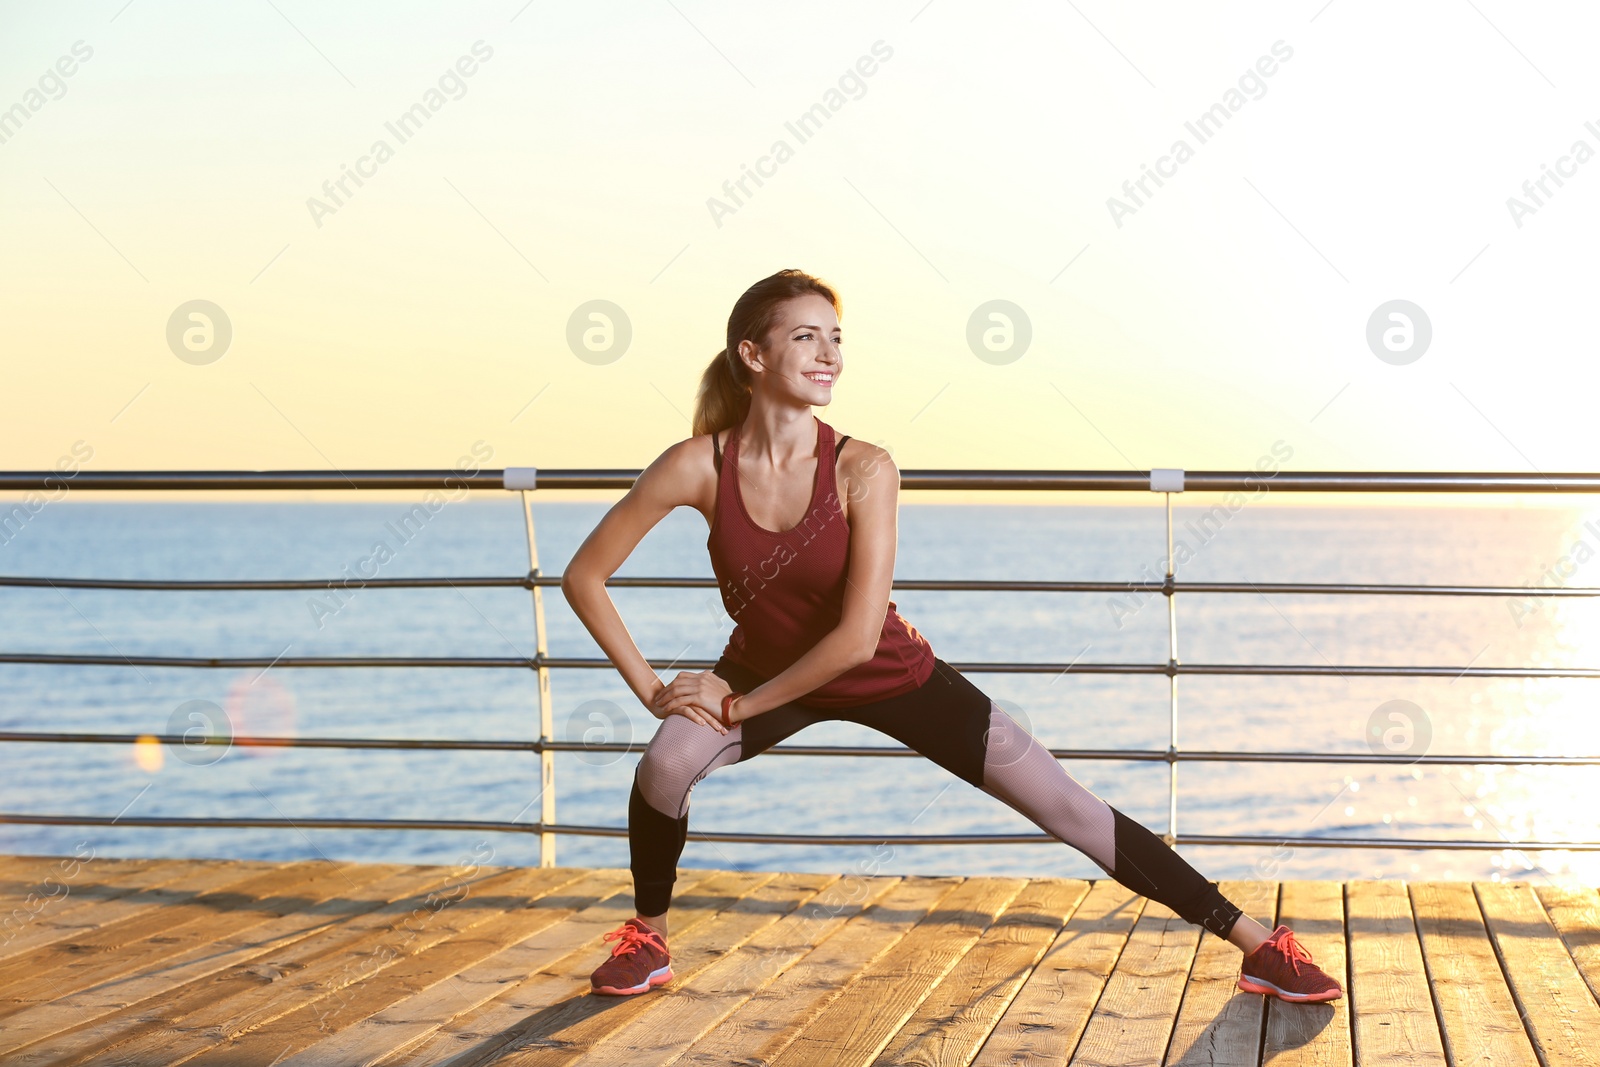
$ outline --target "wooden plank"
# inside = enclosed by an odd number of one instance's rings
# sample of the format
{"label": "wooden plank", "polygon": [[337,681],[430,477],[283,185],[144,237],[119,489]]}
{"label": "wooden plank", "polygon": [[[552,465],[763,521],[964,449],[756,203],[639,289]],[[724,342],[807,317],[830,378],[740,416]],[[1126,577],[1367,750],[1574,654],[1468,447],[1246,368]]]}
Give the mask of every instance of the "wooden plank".
{"label": "wooden plank", "polygon": [[974,1060],[975,1067],[1065,1063],[1081,1039],[1103,990],[1147,900],[1111,879],[1097,879],[1062,930],[1030,974]]}
{"label": "wooden plank", "polygon": [[1476,881],[1472,884],[1507,980],[1539,1058],[1548,1067],[1588,1067],[1600,1063],[1600,1009],[1529,883]]}
{"label": "wooden plank", "polygon": [[[404,914],[393,913],[366,936],[336,952],[295,968],[276,955],[265,966],[275,966],[276,974],[236,968],[222,977],[199,984],[212,986],[212,997],[183,1011],[172,1011],[169,1002],[157,1001],[147,1031],[114,1044],[105,1057],[114,1062],[178,1064],[254,1028],[265,1026],[305,1005],[328,1001],[350,984],[368,980],[402,958],[412,956],[449,937],[482,924],[553,886],[570,881],[577,872],[568,868],[514,868],[485,877],[455,903],[448,892],[414,906]],[[304,948],[304,940],[290,947],[288,955]]]}
{"label": "wooden plank", "polygon": [[115,861],[97,860],[92,856],[0,856],[0,911],[22,906],[30,896],[51,899],[70,895],[71,888],[84,886],[87,874],[98,869],[107,875],[132,873],[160,865],[169,865],[179,861],[164,859],[124,859]]}
{"label": "wooden plank", "polygon": [[632,914],[631,874],[623,869],[599,869],[592,876],[613,884],[611,893],[597,893],[593,903],[571,912],[556,907],[558,900],[578,895],[579,884],[564,887],[558,895],[540,901],[538,907],[549,910],[558,921],[530,931],[524,939],[454,973],[447,982],[426,989],[335,1033],[322,1035],[317,1042],[279,1061],[276,1067],[314,1067],[325,1064],[369,1064],[397,1053],[434,1033],[445,1021],[483,1004],[509,985],[522,980],[620,924],[620,911]]}
{"label": "wooden plank", "polygon": [[1406,885],[1396,880],[1352,880],[1345,883],[1350,979],[1348,989],[1356,1061],[1364,1067],[1445,1067],[1446,1059]]}
{"label": "wooden plank", "polygon": [[[109,872],[96,871],[93,866],[80,869],[79,877],[88,880],[81,885],[68,885],[68,894],[47,910],[41,910],[36,921],[0,946],[0,960],[43,946],[70,939],[138,915],[145,915],[176,902],[189,901],[220,875],[217,868],[233,871],[239,879],[279,865],[246,865],[225,861],[210,867],[186,860],[182,861],[157,861],[140,865],[129,864]],[[196,885],[195,878],[204,878],[207,882]]]}
{"label": "wooden plank", "polygon": [[967,879],[941,900],[939,907],[880,958],[862,972],[859,978],[773,1060],[773,1067],[796,1067],[827,1063],[840,1067],[871,1062],[945,975],[1026,884],[1025,879],[976,877]]}
{"label": "wooden plank", "polygon": [[267,951],[254,953],[247,960],[140,1000],[105,1016],[48,1039],[22,1053],[21,1063],[81,1064],[120,1042],[160,1030],[166,1018],[184,1016],[240,990],[270,987],[281,989],[283,980],[327,959],[342,960],[348,952],[360,952],[375,938],[427,904],[439,887],[448,886],[453,894],[460,883],[459,873],[448,867],[418,867],[374,884],[370,895],[379,897],[393,893],[392,899],[373,907],[366,901],[358,908],[331,917],[343,920],[314,929],[283,944],[267,946]]}
{"label": "wooden plank", "polygon": [[[92,928],[75,930],[72,937],[28,950],[0,962],[0,1019],[48,998],[64,996],[128,970],[140,951],[159,955],[172,933],[192,923],[207,923],[232,910],[247,909],[278,893],[291,892],[310,879],[338,877],[339,866],[319,860],[286,864],[261,872],[251,872],[228,863],[201,869],[184,878],[185,889],[173,891],[175,899],[165,906],[118,917]],[[120,900],[107,903],[106,910],[114,912]],[[38,979],[42,971],[48,978],[42,986]]]}
{"label": "wooden plank", "polygon": [[1087,882],[1052,878],[1030,881],[972,947],[966,951],[881,1052],[875,1063],[925,1065],[929,1067],[967,1067],[1026,979],[1088,891]]}
{"label": "wooden plank", "polygon": [[[600,910],[583,927],[587,943],[496,992],[494,996],[442,1024],[424,1040],[383,1061],[386,1067],[405,1065],[433,1065],[461,1059],[484,1061],[519,1035],[523,1026],[537,1025],[540,1015],[561,999],[588,995],[588,975],[606,957],[598,937],[634,914],[631,898],[615,898],[596,907]],[[676,953],[685,939],[776,876],[765,872],[722,872],[675,896],[670,917],[670,939],[676,972]]]}
{"label": "wooden plank", "polygon": [[1345,948],[1343,889],[1339,881],[1320,880],[1282,882],[1278,923],[1288,925],[1319,967],[1340,981],[1348,994],[1335,1001],[1316,1003],[1290,1003],[1268,996],[1263,1061],[1277,1067],[1351,1067],[1353,1056],[1349,1017],[1349,982]]}
{"label": "wooden plank", "polygon": [[[1260,1063],[1260,1041],[1266,1013],[1264,998],[1237,989],[1243,956],[1237,946],[1215,935],[1202,936],[1188,980],[1164,1063],[1178,1067],[1253,1067]],[[1222,894],[1270,931],[1276,926],[1278,884],[1266,881],[1219,881],[1218,887]]]}
{"label": "wooden plank", "polygon": [[800,961],[855,916],[899,884],[899,878],[850,876],[826,886],[815,898],[786,915],[698,973],[674,983],[669,996],[658,998],[651,1009],[612,1031],[585,1051],[584,1067],[642,1064],[666,1064],[675,1061],[695,1040],[709,1032],[759,990]]}
{"label": "wooden plank", "polygon": [[[673,910],[674,984],[642,998],[589,998],[586,975],[604,954],[592,940],[632,913],[626,871],[568,871],[571,882],[547,884],[542,906],[516,911],[513,870],[485,872],[498,902],[480,914],[430,917],[436,935],[421,945],[404,921],[450,870],[349,865],[358,892],[311,877],[278,888],[296,907],[262,915],[261,886],[298,864],[101,859],[84,864],[77,881],[24,923],[10,952],[0,926],[0,1061],[21,1065],[125,1062],[281,1065],[469,1062],[724,1065],[732,1063],[1047,1063],[1166,1063],[1253,1067],[1263,1018],[1267,1062],[1336,1065],[1504,1064],[1510,1067],[1600,1067],[1600,895],[1588,888],[1517,883],[1285,882],[1282,914],[1256,917],[1286,922],[1350,995],[1330,1005],[1293,1005],[1236,991],[1238,951],[1115,884],[1016,880],[1016,896],[995,906],[948,958],[925,942],[943,912],[974,909],[969,897],[984,879],[862,879],[860,900],[844,879],[802,908],[801,880],[709,872],[701,901]],[[1158,965],[1172,924],[1199,938],[1164,1057],[1157,1037],[1177,968]],[[0,857],[0,885],[24,903],[60,857]],[[1271,883],[1223,883],[1223,892],[1241,905]],[[1067,925],[1048,925],[1049,898],[1074,885],[1081,902],[1056,899]]]}
{"label": "wooden plank", "polygon": [[13,896],[24,895],[34,887],[34,883],[49,874],[55,873],[69,883],[81,878],[86,871],[102,871],[102,877],[115,879],[122,872],[130,873],[158,865],[233,863],[263,869],[282,865],[282,861],[259,861],[206,859],[202,860],[168,857],[123,857],[98,855],[91,850],[85,854],[37,855],[0,854],[0,903],[10,900]]}
{"label": "wooden plank", "polygon": [[127,884],[136,887],[163,883],[153,876],[152,872],[180,872],[184,869],[195,869],[191,861],[176,859],[124,859],[112,860],[91,858],[86,860],[62,859],[59,863],[33,870],[24,877],[9,878],[0,883],[4,890],[0,906],[10,906],[30,895],[59,897],[59,903],[67,903],[93,889],[101,893],[115,892]]}
{"label": "wooden plank", "polygon": [[356,913],[375,908],[403,892],[413,892],[422,876],[436,869],[362,863],[345,870],[360,890],[353,894],[343,879],[323,881],[324,896],[306,907],[224,937],[208,938],[203,927],[179,936],[191,947],[150,967],[26,1009],[8,1018],[0,1037],[0,1053],[12,1053],[53,1036],[88,1025],[149,998],[170,993],[190,982],[243,962]]}
{"label": "wooden plank", "polygon": [[[383,1010],[440,985],[465,968],[486,959],[624,888],[628,883],[627,871],[612,870],[585,874],[568,870],[575,877],[560,885],[553,878],[544,891],[521,907],[511,907],[462,933],[447,938],[317,1002],[303,1006],[262,1026],[238,1035],[187,1062],[200,1067],[256,1067],[269,1062],[277,1064],[329,1036],[368,1019]],[[328,1063],[326,1048],[316,1058]]]}
{"label": "wooden plank", "polygon": [[1163,903],[1148,900],[1102,992],[1070,1062],[1075,1067],[1158,1067],[1162,1062],[1173,1031],[1188,973],[1198,949],[1202,928],[1185,921]]}
{"label": "wooden plank", "polygon": [[1538,1061],[1505,979],[1469,881],[1411,882],[1409,889],[1427,976],[1440,1022],[1442,1043],[1449,1062],[1456,1067],[1484,1064],[1508,1067],[1538,1067]]}
{"label": "wooden plank", "polygon": [[[675,990],[664,997],[642,996],[619,998],[589,994],[587,971],[572,975],[580,995],[551,1004],[536,1020],[530,1020],[494,1062],[505,1067],[564,1067],[584,1059],[589,1048],[616,1030],[675,995]],[[738,948],[751,937],[795,911],[839,878],[838,874],[798,873],[779,875],[745,895],[742,900],[686,936],[675,936],[671,942],[674,984],[691,982],[700,972]]]}
{"label": "wooden plank", "polygon": [[0,959],[19,951],[17,938],[41,919],[58,922],[63,915],[78,911],[88,904],[105,901],[137,892],[140,877],[160,879],[149,872],[171,869],[174,865],[173,860],[128,861],[115,867],[75,861],[77,866],[59,867],[54,863],[14,872],[15,876],[2,881],[4,892],[0,900]]}
{"label": "wooden plank", "polygon": [[17,886],[26,886],[59,864],[75,861],[81,863],[88,857],[81,856],[37,854],[0,854],[0,895],[7,899],[16,892]]}
{"label": "wooden plank", "polygon": [[[895,884],[894,878],[872,879],[890,884],[889,892],[822,942],[796,966],[791,967],[690,1046],[675,1063],[683,1067],[724,1067],[731,1063],[770,1063],[795,1037],[806,1030],[855,979],[920,923],[961,881],[953,878],[908,877]],[[823,910],[816,921],[827,916]]]}
{"label": "wooden plank", "polygon": [[1600,1000],[1600,896],[1593,887],[1538,885],[1535,891],[1593,995]]}

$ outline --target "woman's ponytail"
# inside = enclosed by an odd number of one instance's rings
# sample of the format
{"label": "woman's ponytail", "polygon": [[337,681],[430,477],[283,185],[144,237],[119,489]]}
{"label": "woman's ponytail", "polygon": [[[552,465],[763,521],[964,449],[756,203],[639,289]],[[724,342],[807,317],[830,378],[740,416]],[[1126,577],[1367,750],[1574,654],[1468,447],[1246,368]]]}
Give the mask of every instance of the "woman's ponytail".
{"label": "woman's ponytail", "polygon": [[728,348],[723,348],[714,358],[702,374],[697,396],[691,434],[696,435],[714,433],[742,422],[748,412],[751,397],[748,370],[736,355],[730,356]]}
{"label": "woman's ponytail", "polygon": [[836,316],[841,310],[841,304],[834,290],[818,278],[794,269],[785,269],[755,283],[736,302],[727,323],[726,344],[702,374],[691,425],[692,435],[710,434],[742,423],[749,411],[753,386],[749,369],[738,356],[738,344],[745,339],[763,347],[784,301],[810,294],[821,295],[833,305]]}

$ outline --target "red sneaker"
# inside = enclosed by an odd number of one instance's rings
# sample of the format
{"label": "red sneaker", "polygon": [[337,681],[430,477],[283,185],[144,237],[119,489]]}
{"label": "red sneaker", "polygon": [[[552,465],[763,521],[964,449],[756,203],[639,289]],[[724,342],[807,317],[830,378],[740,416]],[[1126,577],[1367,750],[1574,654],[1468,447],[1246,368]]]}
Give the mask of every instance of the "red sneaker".
{"label": "red sneaker", "polygon": [[1310,952],[1301,945],[1287,926],[1279,924],[1265,943],[1244,958],[1237,987],[1243,991],[1267,995],[1294,1002],[1320,1002],[1338,999],[1344,994],[1340,983],[1314,964]]}
{"label": "red sneaker", "polygon": [[613,995],[629,995],[642,993],[670,981],[674,977],[670,967],[670,956],[663,935],[637,918],[628,920],[616,930],[602,936],[603,941],[616,941],[610,957],[591,974],[592,992]]}

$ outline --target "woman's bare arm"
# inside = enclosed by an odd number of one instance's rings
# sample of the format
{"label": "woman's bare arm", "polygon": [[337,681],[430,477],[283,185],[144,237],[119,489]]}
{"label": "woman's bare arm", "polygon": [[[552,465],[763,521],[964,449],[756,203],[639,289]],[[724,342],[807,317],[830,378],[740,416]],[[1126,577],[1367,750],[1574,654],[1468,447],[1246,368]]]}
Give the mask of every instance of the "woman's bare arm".
{"label": "woman's bare arm", "polygon": [[[706,448],[708,443],[694,437],[670,447],[642,472],[627,494],[610,509],[582,544],[562,574],[561,590],[572,608],[639,700],[647,707],[663,685],[631,637],[604,584],[651,529],[678,505],[693,505],[706,491],[703,481],[711,466],[697,452]],[[691,707],[678,712],[720,730],[720,723],[704,709]],[[668,712],[651,708],[658,717]]]}
{"label": "woman's bare arm", "polygon": [[[744,720],[797,699],[872,657],[880,637],[890,595],[896,550],[899,471],[886,451],[862,441],[868,451],[850,472],[850,557],[840,623],[791,665],[733,703],[732,719]],[[681,675],[655,695],[656,713],[692,703],[719,713],[720,695],[729,691],[725,682],[708,675]]]}

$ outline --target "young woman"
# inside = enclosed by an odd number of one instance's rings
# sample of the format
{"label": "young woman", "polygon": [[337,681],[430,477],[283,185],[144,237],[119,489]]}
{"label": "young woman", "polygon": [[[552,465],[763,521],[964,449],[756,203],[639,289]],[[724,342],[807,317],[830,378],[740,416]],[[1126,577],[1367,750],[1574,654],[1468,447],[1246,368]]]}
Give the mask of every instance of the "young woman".
{"label": "young woman", "polygon": [[[755,756],[813,723],[838,719],[864,724],[901,742],[1025,815],[1045,831],[1083,853],[1116,881],[1237,946],[1245,953],[1238,988],[1294,1001],[1328,1001],[1342,996],[1340,983],[1316,966],[1285,924],[1270,933],[1229,901],[1171,847],[1071,778],[1053,756],[972,683],[944,662],[890,600],[897,535],[898,470],[882,448],[840,437],[810,409],[830,404],[843,366],[837,296],[822,280],[787,269],[756,283],[737,300],[727,323],[726,344],[702,376],[691,436],[658,456],[586,539],[563,574],[562,588],[571,606],[637,697],[661,722],[637,768],[627,814],[637,916],[603,938],[616,944],[591,978],[595,993],[638,994],[671,980],[667,912],[686,833],[690,791],[710,771]],[[709,524],[708,549],[725,608],[737,624],[720,658],[709,672],[683,672],[663,684],[635,645],[603,585],[646,533],[680,504],[697,508]]]}

